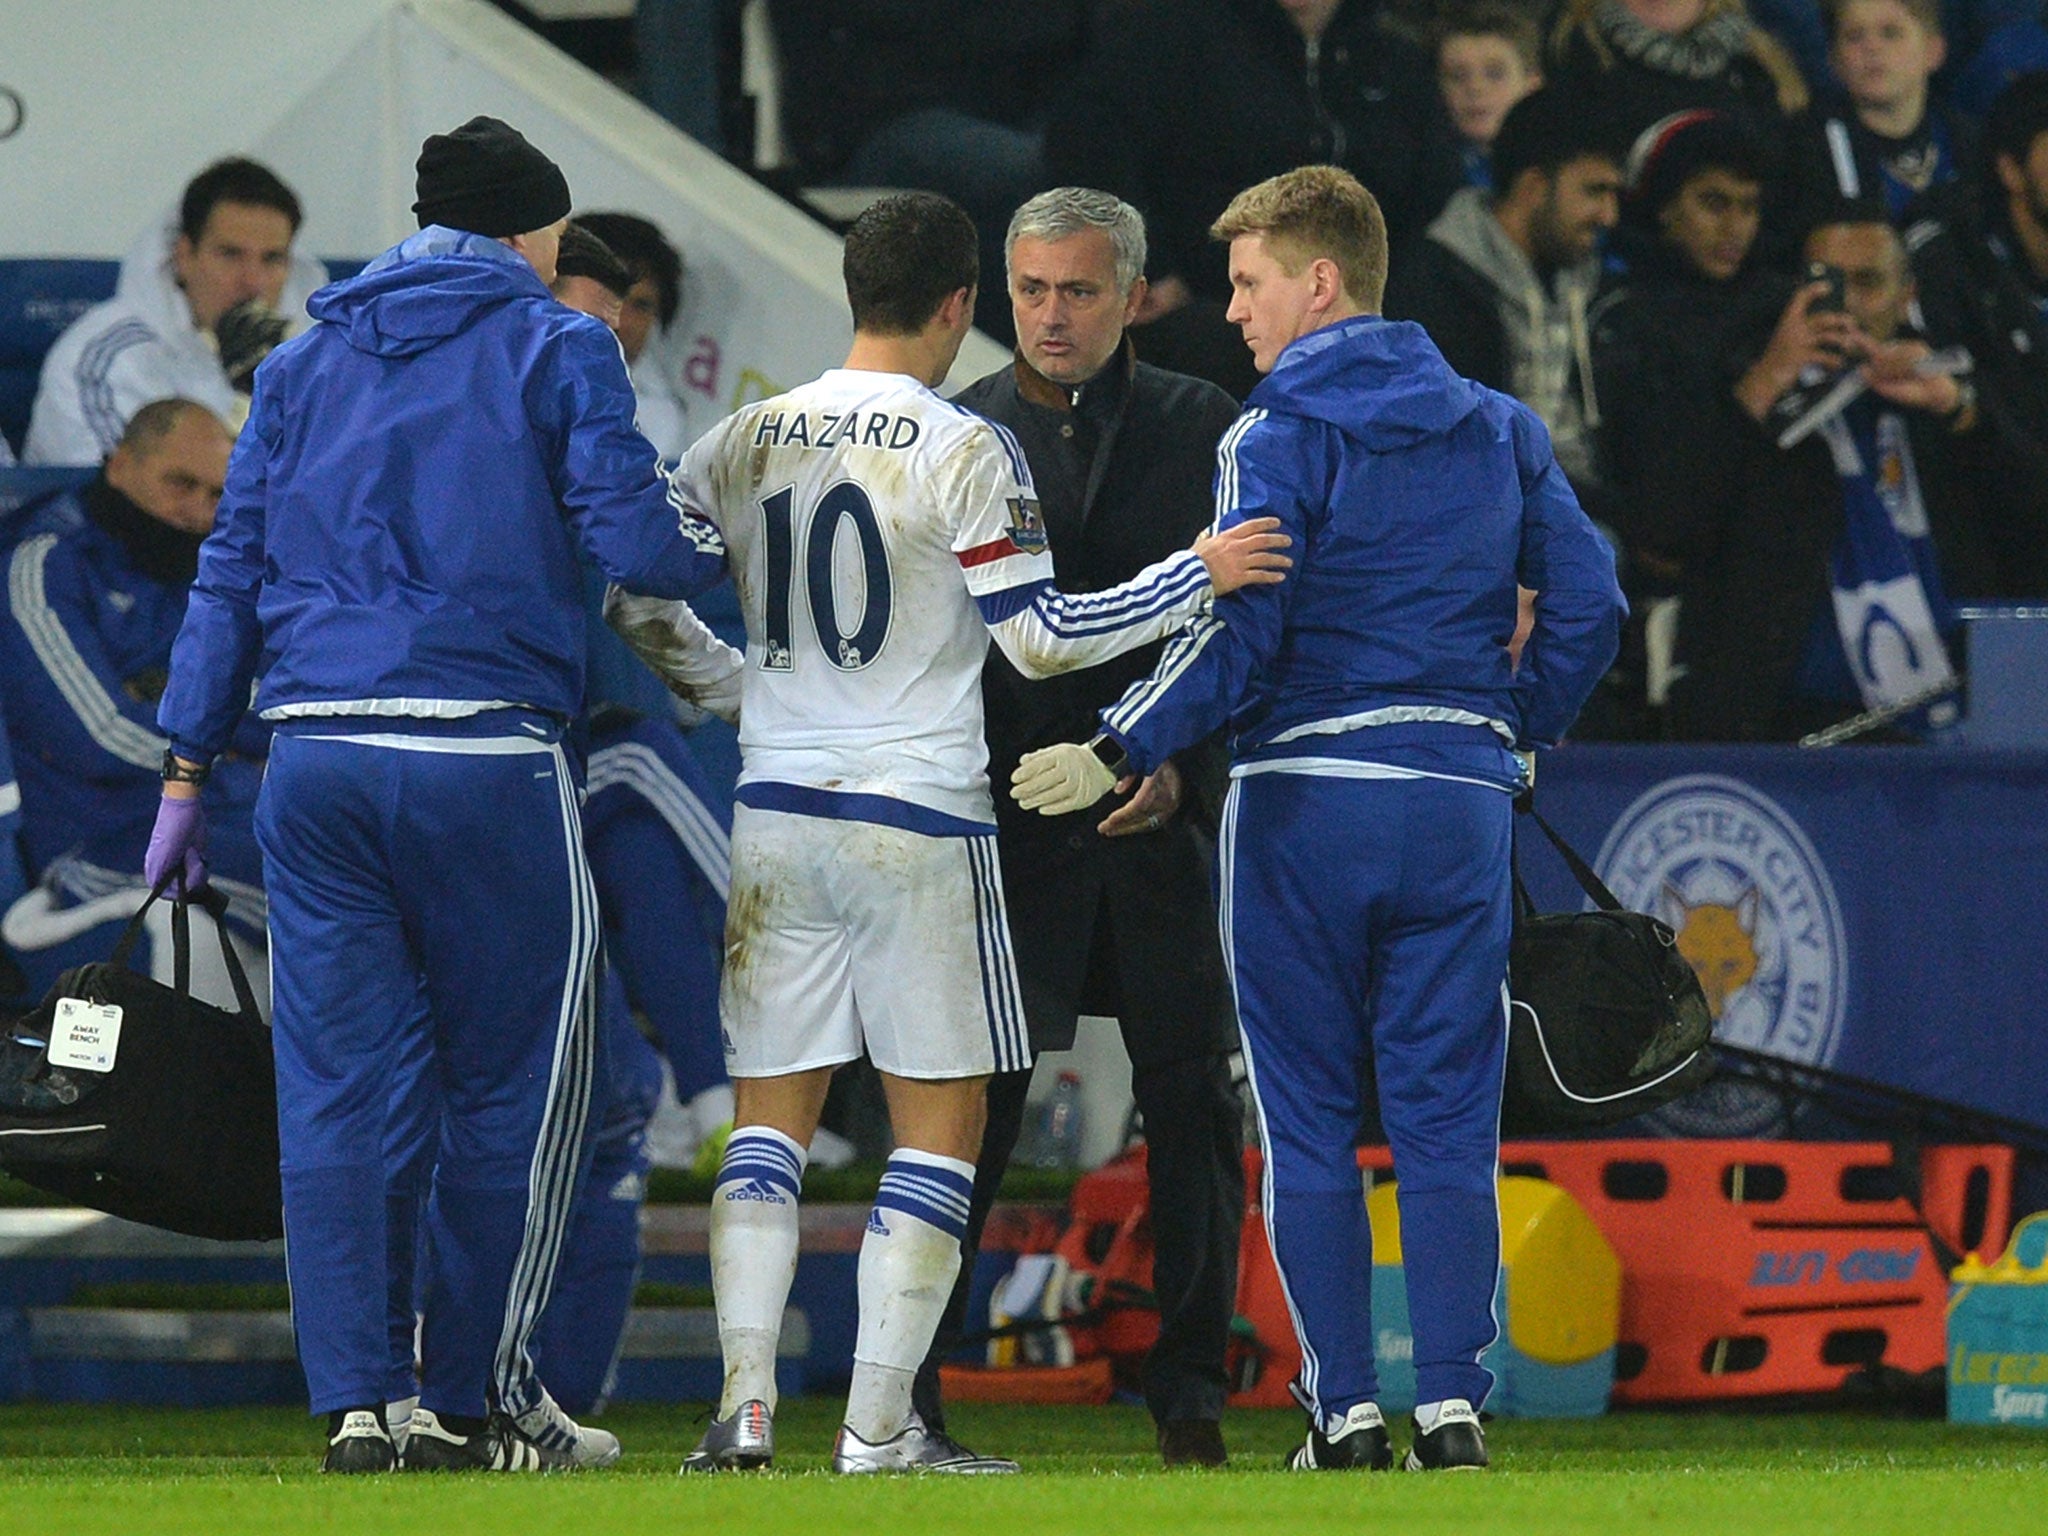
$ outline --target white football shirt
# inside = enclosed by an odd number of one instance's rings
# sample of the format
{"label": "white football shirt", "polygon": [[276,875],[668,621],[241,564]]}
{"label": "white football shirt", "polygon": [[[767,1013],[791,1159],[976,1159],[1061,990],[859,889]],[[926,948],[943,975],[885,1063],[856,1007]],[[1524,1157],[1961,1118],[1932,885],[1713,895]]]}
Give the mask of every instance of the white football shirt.
{"label": "white football shirt", "polygon": [[785,394],[743,407],[698,440],[675,471],[676,496],[698,502],[724,533],[749,640],[741,698],[739,800],[756,807],[882,821],[933,833],[986,831],[992,823],[979,681],[993,626],[1018,664],[1040,674],[1097,661],[1170,632],[1208,600],[1207,571],[1193,554],[1176,555],[1109,593],[1079,597],[1058,593],[1027,463],[1009,433],[901,374],[839,369]]}

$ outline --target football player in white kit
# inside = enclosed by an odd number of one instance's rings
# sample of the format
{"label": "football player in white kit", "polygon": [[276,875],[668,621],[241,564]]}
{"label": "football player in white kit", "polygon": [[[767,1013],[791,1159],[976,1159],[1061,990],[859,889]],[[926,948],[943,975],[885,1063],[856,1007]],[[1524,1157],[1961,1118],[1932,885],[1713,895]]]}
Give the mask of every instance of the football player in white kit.
{"label": "football player in white kit", "polygon": [[[980,675],[991,635],[1021,671],[1038,676],[1095,663],[1173,632],[1214,594],[1281,578],[1288,561],[1269,520],[1203,540],[1112,591],[1074,596],[1057,589],[1027,465],[1009,433],[935,395],[970,327],[977,274],[975,227],[954,203],[916,192],[877,202],[848,231],[843,264],[856,335],[844,368],[735,413],[688,451],[674,493],[702,504],[724,532],[748,630],[721,1014],[738,1109],[713,1199],[709,1245],[726,1379],[717,1417],[683,1470],[765,1467],[772,1457],[776,1343],[798,1251],[797,1197],[807,1151],[834,1068],[867,1052],[882,1076],[897,1144],[882,1179],[858,1261],[859,1323],[851,1396],[832,1459],[835,1471],[1014,1472],[1015,1463],[972,1454],[922,1424],[910,1407],[911,1385],[957,1274],[989,1073],[1028,1065],[1028,1045],[1006,926],[984,747]],[[669,628],[673,604],[614,597],[613,624],[681,690],[689,681]]]}

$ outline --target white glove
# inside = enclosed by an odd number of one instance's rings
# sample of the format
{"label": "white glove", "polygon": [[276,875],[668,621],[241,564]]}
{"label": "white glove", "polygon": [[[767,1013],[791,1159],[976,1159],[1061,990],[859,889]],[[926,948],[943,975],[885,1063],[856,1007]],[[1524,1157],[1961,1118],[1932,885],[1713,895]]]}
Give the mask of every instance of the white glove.
{"label": "white glove", "polygon": [[1091,808],[1115,787],[1115,777],[1087,745],[1076,743],[1062,743],[1024,755],[1012,777],[1012,796],[1024,809],[1034,809],[1049,817]]}
{"label": "white glove", "polygon": [[607,591],[604,607],[605,621],[677,697],[737,725],[745,656],[716,636],[684,602],[635,595],[613,584]]}

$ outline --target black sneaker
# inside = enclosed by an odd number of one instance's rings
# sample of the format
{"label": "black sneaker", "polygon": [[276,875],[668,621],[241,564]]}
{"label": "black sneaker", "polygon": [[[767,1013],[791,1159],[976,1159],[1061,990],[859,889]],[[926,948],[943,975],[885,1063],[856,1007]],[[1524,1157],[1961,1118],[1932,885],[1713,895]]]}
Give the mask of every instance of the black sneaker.
{"label": "black sneaker", "polygon": [[1413,1446],[1403,1463],[1407,1471],[1466,1471],[1487,1469],[1489,1462],[1482,1429],[1477,1415],[1468,1402],[1453,1398],[1443,1403],[1435,1428],[1425,1435],[1417,1428]]}
{"label": "black sneaker", "polygon": [[375,1473],[395,1470],[397,1463],[396,1449],[379,1409],[346,1410],[330,1416],[330,1432],[322,1470],[331,1473]]}
{"label": "black sneaker", "polygon": [[1304,1444],[1290,1453],[1284,1464],[1288,1470],[1388,1470],[1394,1465],[1390,1439],[1381,1411],[1376,1404],[1368,1402],[1352,1406],[1334,1435],[1325,1435],[1312,1421]]}
{"label": "black sneaker", "polygon": [[576,1464],[567,1453],[545,1450],[519,1431],[507,1416],[493,1413],[479,1429],[465,1431],[452,1427],[429,1409],[416,1408],[412,1416],[403,1465],[407,1471],[449,1472],[462,1471],[536,1472],[570,1468]]}
{"label": "black sneaker", "polygon": [[1191,1465],[1220,1467],[1227,1464],[1227,1451],[1217,1422],[1212,1420],[1183,1419],[1166,1421],[1158,1427],[1158,1446],[1165,1467]]}

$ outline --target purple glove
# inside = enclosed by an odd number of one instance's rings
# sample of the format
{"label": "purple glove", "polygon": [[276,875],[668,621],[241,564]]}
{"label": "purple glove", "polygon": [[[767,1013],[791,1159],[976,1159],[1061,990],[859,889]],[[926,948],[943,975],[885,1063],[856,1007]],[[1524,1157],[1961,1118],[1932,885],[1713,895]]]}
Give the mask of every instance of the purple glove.
{"label": "purple glove", "polygon": [[162,797],[144,860],[144,876],[152,891],[162,885],[167,873],[182,866],[182,874],[173,881],[173,894],[191,895],[207,882],[207,869],[204,856],[207,828],[200,798],[173,798],[167,794]]}

